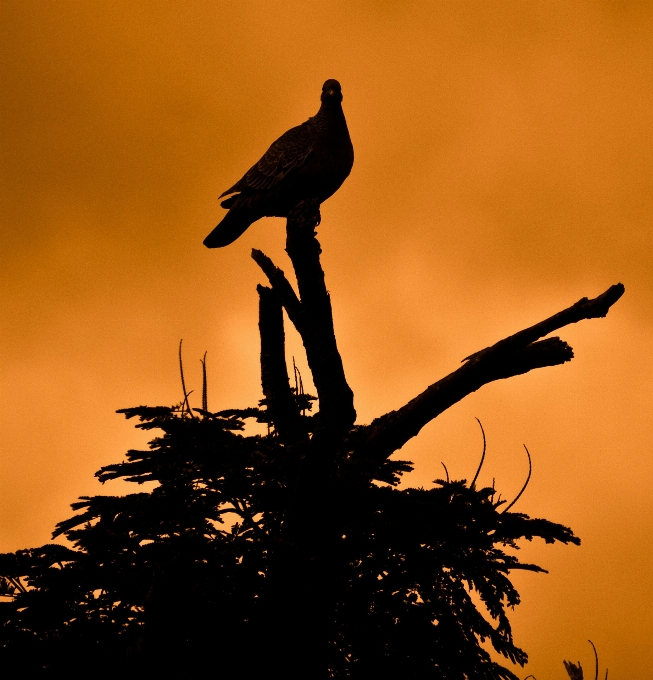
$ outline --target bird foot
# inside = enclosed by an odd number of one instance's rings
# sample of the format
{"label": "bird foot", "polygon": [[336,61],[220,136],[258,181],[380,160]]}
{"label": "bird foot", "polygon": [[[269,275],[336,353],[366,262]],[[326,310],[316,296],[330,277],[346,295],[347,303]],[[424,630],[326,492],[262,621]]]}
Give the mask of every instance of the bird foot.
{"label": "bird foot", "polygon": [[316,228],[321,223],[320,202],[318,198],[312,198],[310,199],[305,199],[295,206],[288,214],[288,219],[307,226],[311,225]]}

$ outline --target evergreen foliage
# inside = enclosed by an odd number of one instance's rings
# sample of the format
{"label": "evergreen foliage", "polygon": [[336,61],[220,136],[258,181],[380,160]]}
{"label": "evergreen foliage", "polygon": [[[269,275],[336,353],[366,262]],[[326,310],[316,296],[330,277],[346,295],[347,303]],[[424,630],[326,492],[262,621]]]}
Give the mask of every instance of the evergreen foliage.
{"label": "evergreen foliage", "polygon": [[[295,270],[298,294],[279,268],[259,250],[251,254],[270,282],[270,288],[258,286],[263,400],[254,408],[209,413],[205,380],[200,410],[190,408],[182,367],[183,402],[175,407],[138,407],[121,410],[142,429],[158,432],[146,450],[130,450],[123,462],[103,467],[96,474],[102,483],[118,479],[137,484],[152,483],[151,491],[118,496],[83,497],[72,507],[76,514],[58,524],[52,537],[67,540],[0,556],[0,665],[31,676],[68,673],[195,677],[209,673],[219,678],[367,679],[518,680],[497,658],[524,665],[527,657],[513,639],[507,611],[520,602],[509,575],[513,570],[544,571],[538,566],[520,561],[515,552],[521,539],[580,544],[578,538],[565,526],[514,511],[489,488],[476,488],[476,481],[438,479],[430,489],[400,487],[401,477],[412,470],[411,463],[390,458],[430,420],[484,384],[571,361],[573,350],[558,337],[544,337],[570,323],[604,316],[625,291],[620,283],[593,300],[582,299],[574,305],[463,360],[462,366],[399,408],[365,425],[355,425],[354,399],[336,343],[330,299],[319,258],[321,250],[314,231],[321,218],[315,201],[306,201],[293,210],[287,220],[287,250]],[[304,394],[300,376],[291,390],[286,367],[282,308],[301,335],[318,397]],[[268,426],[266,435],[246,434],[248,418]]]}
{"label": "evergreen foliage", "polygon": [[[152,492],[115,496],[84,497],[72,506],[76,514],[58,524],[53,537],[65,536],[74,548],[53,544],[0,556],[2,594],[9,597],[1,606],[3,664],[14,663],[29,672],[79,670],[99,664],[123,671],[138,667],[144,657],[164,655],[166,666],[223,670],[247,666],[248,656],[256,653],[256,624],[270,552],[282,538],[282,523],[302,461],[300,451],[283,445],[274,430],[265,436],[242,434],[246,418],[268,422],[265,408],[191,414],[183,406],[122,409],[127,418],[139,418],[138,428],[161,431],[146,450],[129,450],[126,461],[104,467],[96,473],[101,482],[120,478],[134,483],[157,482]],[[432,489],[396,488],[402,474],[410,470],[409,463],[385,460],[376,474],[391,483],[378,484],[351,455],[339,456],[338,473],[348,494],[347,517],[338,512],[340,562],[347,565],[342,574],[329,662],[332,677],[369,677],[515,678],[511,672],[492,662],[481,642],[487,639],[495,650],[513,662],[524,663],[527,655],[514,644],[506,610],[520,601],[508,577],[511,570],[543,571],[537,566],[520,562],[512,551],[518,539],[540,537],[549,542],[580,543],[569,528],[502,509],[491,488],[472,489],[465,481],[438,480]],[[482,613],[470,595],[473,590],[484,605]]]}

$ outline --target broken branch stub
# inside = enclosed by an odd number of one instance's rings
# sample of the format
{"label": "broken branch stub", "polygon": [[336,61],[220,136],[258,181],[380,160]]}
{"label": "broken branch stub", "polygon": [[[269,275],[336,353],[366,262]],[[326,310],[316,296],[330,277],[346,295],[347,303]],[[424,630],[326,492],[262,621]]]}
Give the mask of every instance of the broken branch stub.
{"label": "broken branch stub", "polygon": [[271,420],[281,440],[285,443],[291,443],[301,438],[301,419],[298,407],[289,384],[285,355],[285,340],[282,307],[276,292],[269,288],[259,285],[257,289],[259,296],[259,329],[261,344],[261,377],[262,387]]}

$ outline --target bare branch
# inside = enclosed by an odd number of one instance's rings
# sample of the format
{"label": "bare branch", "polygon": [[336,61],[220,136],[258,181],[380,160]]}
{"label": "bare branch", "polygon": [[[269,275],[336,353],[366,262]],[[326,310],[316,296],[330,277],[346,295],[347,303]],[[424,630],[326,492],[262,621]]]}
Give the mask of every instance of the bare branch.
{"label": "bare branch", "polygon": [[300,437],[300,414],[289,384],[285,355],[285,341],[283,323],[282,307],[276,292],[272,289],[259,285],[257,289],[259,296],[259,327],[261,343],[261,379],[263,391],[273,424],[282,441],[290,443]]}
{"label": "bare branch", "polygon": [[617,284],[592,301],[584,298],[569,308],[531,327],[502,340],[490,347],[475,353],[466,358],[460,368],[432,385],[400,409],[388,413],[372,422],[362,433],[363,444],[357,454],[377,458],[386,458],[420,432],[421,428],[448,408],[485,384],[525,373],[533,369],[563,364],[573,358],[573,349],[558,337],[537,340],[552,331],[580,320],[605,316],[612,305],[624,294],[623,284]]}
{"label": "bare branch", "polygon": [[508,351],[512,348],[529,344],[563,327],[585,319],[605,317],[613,304],[618,301],[625,291],[623,284],[619,283],[612,286],[600,296],[591,300],[583,298],[568,308],[532,326],[502,340],[492,346],[479,351],[467,357],[462,361],[469,361],[478,357],[484,353],[493,352]]}
{"label": "bare branch", "polygon": [[331,304],[319,258],[321,249],[316,237],[315,228],[320,221],[319,206],[311,202],[303,202],[290,213],[287,222],[287,250],[294,267],[300,295],[300,300],[282,270],[260,251],[252,250],[252,257],[266,275],[273,289],[277,294],[291,321],[301,335],[319,400],[318,429],[336,434],[346,432],[353,425],[356,415],[353,405],[353,393],[346,380],[334,333]]}
{"label": "bare branch", "polygon": [[271,259],[259,250],[253,249],[251,255],[254,260],[259,266],[265,274],[274,290],[277,294],[291,321],[300,334],[302,334],[302,313],[301,304],[292,286],[286,278],[284,272],[279,268],[275,266]]}

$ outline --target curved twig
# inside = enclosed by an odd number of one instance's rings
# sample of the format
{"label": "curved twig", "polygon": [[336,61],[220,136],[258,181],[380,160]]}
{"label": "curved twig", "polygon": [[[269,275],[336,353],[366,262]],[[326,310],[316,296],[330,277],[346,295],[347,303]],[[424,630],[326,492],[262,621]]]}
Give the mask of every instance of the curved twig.
{"label": "curved twig", "polygon": [[595,657],[595,680],[598,680],[599,667],[599,663],[598,654],[596,648],[594,644],[591,640],[587,640],[591,645],[593,649]]}
{"label": "curved twig", "polygon": [[446,480],[448,484],[450,481],[448,470],[444,462],[440,462],[443,467],[445,471],[446,475]]}
{"label": "curved twig", "polygon": [[182,418],[183,415],[184,404],[191,418],[195,418],[195,415],[193,414],[189,404],[188,397],[191,392],[187,392],[185,384],[184,374],[182,356],[182,347],[183,339],[181,339],[179,345],[179,360],[180,372],[182,387],[184,398],[182,402]]}
{"label": "curved twig", "polygon": [[531,477],[532,471],[532,462],[530,454],[525,444],[524,446],[528,457],[529,468],[529,472],[526,481],[518,494],[512,502],[504,509],[504,513],[508,511],[518,500],[521,496],[527,487]]}
{"label": "curved twig", "polygon": [[480,419],[476,418],[477,421],[481,429],[482,434],[483,438],[483,450],[481,460],[475,475],[470,485],[470,489],[473,489],[474,487],[483,465],[486,453],[486,438],[484,430]]}

